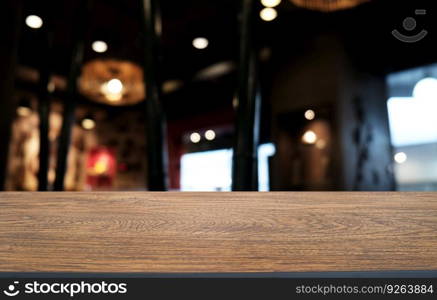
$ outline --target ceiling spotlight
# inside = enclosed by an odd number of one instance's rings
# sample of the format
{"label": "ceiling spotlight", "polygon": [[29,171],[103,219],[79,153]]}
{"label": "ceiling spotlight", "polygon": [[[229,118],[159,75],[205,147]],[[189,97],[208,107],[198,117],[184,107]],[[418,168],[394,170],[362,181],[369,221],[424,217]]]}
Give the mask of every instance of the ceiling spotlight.
{"label": "ceiling spotlight", "polygon": [[406,154],[407,153],[401,152],[397,153],[396,153],[394,157],[395,162],[399,164],[402,164],[406,162],[408,158]]}
{"label": "ceiling spotlight", "polygon": [[106,97],[109,101],[120,101],[123,97],[123,86],[122,82],[118,79],[112,79],[102,85],[101,90],[102,92]]}
{"label": "ceiling spotlight", "polygon": [[278,6],[281,2],[281,0],[261,0],[262,5],[266,7],[270,7],[270,8]]}
{"label": "ceiling spotlight", "polygon": [[210,141],[214,140],[216,136],[216,135],[215,131],[211,130],[209,130],[205,132],[205,138]]}
{"label": "ceiling spotlight", "polygon": [[317,136],[315,132],[310,130],[307,130],[302,137],[302,142],[305,144],[315,144],[317,140]]}
{"label": "ceiling spotlight", "polygon": [[95,52],[99,53],[103,53],[107,51],[108,47],[107,43],[103,41],[94,41],[92,44],[92,48]]}
{"label": "ceiling spotlight", "polygon": [[93,119],[89,118],[84,118],[86,119],[83,119],[81,124],[84,129],[88,130],[92,130],[95,126],[95,121]]}
{"label": "ceiling spotlight", "polygon": [[192,43],[193,47],[197,48],[195,49],[200,49],[200,50],[204,49],[208,47],[209,43],[208,39],[201,37],[197,37],[199,38],[195,38]]}
{"label": "ceiling spotlight", "polygon": [[315,117],[315,112],[312,110],[307,110],[304,115],[305,117],[305,119],[309,120],[313,120]]}
{"label": "ceiling spotlight", "polygon": [[268,7],[261,10],[260,15],[261,19],[268,22],[275,20],[278,14],[276,10],[276,9]]}
{"label": "ceiling spotlight", "polygon": [[17,107],[16,112],[19,117],[27,117],[31,115],[32,113],[31,103],[30,99],[26,98],[22,98],[19,102]]}
{"label": "ceiling spotlight", "polygon": [[30,115],[32,111],[29,107],[23,106],[19,106],[18,108],[17,106],[17,111],[16,111],[18,116],[22,117],[26,117]]}
{"label": "ceiling spotlight", "polygon": [[190,139],[192,143],[199,143],[201,139],[201,137],[199,133],[195,132],[190,135]]}
{"label": "ceiling spotlight", "polygon": [[114,94],[121,93],[123,89],[123,85],[121,81],[118,79],[112,79],[107,83],[107,87],[109,92]]}
{"label": "ceiling spotlight", "polygon": [[43,23],[43,21],[39,16],[35,15],[30,15],[26,17],[25,22],[27,26],[34,29],[38,29],[42,27]]}

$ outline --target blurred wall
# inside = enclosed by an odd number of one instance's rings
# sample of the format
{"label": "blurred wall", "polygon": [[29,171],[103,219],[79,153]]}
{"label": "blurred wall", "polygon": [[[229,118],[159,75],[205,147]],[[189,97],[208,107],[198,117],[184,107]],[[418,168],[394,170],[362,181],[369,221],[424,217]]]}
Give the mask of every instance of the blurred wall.
{"label": "blurred wall", "polygon": [[[394,190],[394,183],[392,169],[392,160],[386,103],[385,80],[383,76],[373,75],[363,70],[358,69],[346,51],[341,37],[325,34],[310,40],[304,45],[299,46],[304,50],[297,56],[292,58],[282,57],[277,60],[282,62],[274,79],[270,99],[272,103],[272,136],[278,148],[277,153],[272,162],[272,189],[277,190],[301,189],[307,190]],[[292,157],[301,143],[300,138],[308,126],[320,119],[328,122],[331,129],[328,153],[319,153],[328,157],[315,166],[304,161],[315,157],[300,155],[298,165]],[[326,178],[322,181],[320,176],[304,177],[306,183],[302,185],[297,184],[290,180],[292,169],[309,167],[314,168],[324,168]],[[315,111],[317,118],[313,121],[304,120],[304,113],[308,108]],[[306,174],[305,170],[296,170],[294,174]],[[295,139],[285,146],[284,139]],[[288,122],[293,126],[284,126]],[[315,142],[313,148],[318,147]]]}

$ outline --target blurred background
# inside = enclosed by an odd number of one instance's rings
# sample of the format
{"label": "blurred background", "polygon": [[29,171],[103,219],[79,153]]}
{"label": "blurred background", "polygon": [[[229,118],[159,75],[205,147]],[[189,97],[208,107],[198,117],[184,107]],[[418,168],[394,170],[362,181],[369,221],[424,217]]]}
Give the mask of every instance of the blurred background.
{"label": "blurred background", "polygon": [[0,6],[0,189],[11,191],[63,190],[70,191],[134,190],[209,191],[253,190],[266,191],[422,191],[437,190],[437,12],[429,1],[361,0],[132,0],[60,0],[54,1],[2,0]]}

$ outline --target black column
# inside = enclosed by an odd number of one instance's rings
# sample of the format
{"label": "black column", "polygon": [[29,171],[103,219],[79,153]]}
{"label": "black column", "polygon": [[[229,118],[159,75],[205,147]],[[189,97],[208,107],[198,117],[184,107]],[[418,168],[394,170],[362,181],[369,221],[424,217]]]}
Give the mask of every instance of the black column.
{"label": "black column", "polygon": [[159,45],[159,37],[160,33],[158,31],[161,27],[160,18],[156,0],[141,0],[142,5],[145,45],[144,75],[146,91],[146,108],[145,112],[146,118],[147,176],[147,183],[149,191],[163,191],[167,190],[167,164],[168,158],[166,142],[166,133],[165,118],[160,100],[160,82],[158,74],[159,53],[158,49]]}
{"label": "black column", "polygon": [[232,177],[232,191],[255,191],[258,189],[257,174],[257,148],[259,140],[259,129],[260,107],[261,98],[256,86],[256,56],[252,38],[254,9],[254,0],[242,0],[241,22],[240,33],[240,50],[239,73],[239,81],[237,98],[238,102],[236,120],[236,135],[234,149]]}
{"label": "black column", "polygon": [[92,7],[92,1],[81,0],[78,5],[78,9],[75,20],[78,22],[73,25],[74,35],[74,45],[71,62],[70,71],[68,78],[67,89],[67,95],[64,101],[63,121],[59,140],[57,156],[56,175],[54,186],[55,191],[60,191],[64,190],[64,181],[67,168],[67,161],[72,129],[75,118],[76,97],[78,97],[77,80],[80,75],[83,60],[84,50],[84,40],[87,27],[87,21],[88,13]]}
{"label": "black column", "polygon": [[0,3],[0,190],[4,190],[6,178],[8,159],[8,153],[10,142],[11,132],[11,125],[15,111],[16,105],[14,97],[14,85],[16,61],[19,39],[19,35],[22,25],[22,0],[2,0]]}
{"label": "black column", "polygon": [[[51,70],[52,39],[53,37],[50,28],[46,28],[44,34],[45,40],[43,45],[45,56],[41,60],[42,63],[40,67],[40,76],[38,86],[38,108],[39,120],[40,142],[39,160],[38,183],[38,191],[47,191],[48,185],[48,173],[50,152],[49,129],[50,98],[50,93],[48,89],[48,86],[50,82]],[[46,19],[50,18],[49,15]]]}

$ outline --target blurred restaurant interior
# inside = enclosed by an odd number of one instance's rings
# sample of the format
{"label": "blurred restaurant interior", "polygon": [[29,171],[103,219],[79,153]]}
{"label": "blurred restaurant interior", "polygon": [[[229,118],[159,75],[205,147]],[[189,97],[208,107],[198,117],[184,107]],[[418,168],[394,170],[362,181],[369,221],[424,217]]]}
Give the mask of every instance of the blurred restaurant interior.
{"label": "blurred restaurant interior", "polygon": [[0,8],[0,190],[13,191],[381,191],[437,191],[437,19],[429,1],[365,0],[91,0],[1,0]]}

